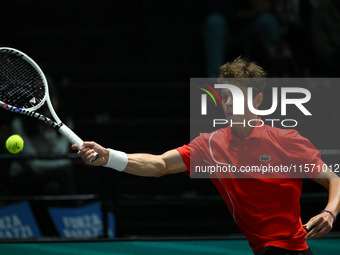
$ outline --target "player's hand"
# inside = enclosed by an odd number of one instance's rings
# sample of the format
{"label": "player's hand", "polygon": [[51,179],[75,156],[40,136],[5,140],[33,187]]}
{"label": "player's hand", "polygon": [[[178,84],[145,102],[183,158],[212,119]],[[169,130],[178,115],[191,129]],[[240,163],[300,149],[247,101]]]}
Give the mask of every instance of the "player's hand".
{"label": "player's hand", "polygon": [[318,238],[326,234],[331,231],[333,225],[334,219],[329,213],[325,212],[322,213],[317,215],[312,218],[305,224],[302,226],[307,230],[308,234],[306,235],[306,239],[313,239]]}
{"label": "player's hand", "polygon": [[[109,150],[94,142],[84,142],[81,148],[79,149],[77,145],[75,144],[72,145],[72,149],[75,150],[79,150],[77,154],[85,163],[94,166],[101,166],[107,164],[109,156]],[[90,161],[94,156],[95,151],[96,152],[98,153],[98,157],[97,158],[94,162],[90,162]]]}

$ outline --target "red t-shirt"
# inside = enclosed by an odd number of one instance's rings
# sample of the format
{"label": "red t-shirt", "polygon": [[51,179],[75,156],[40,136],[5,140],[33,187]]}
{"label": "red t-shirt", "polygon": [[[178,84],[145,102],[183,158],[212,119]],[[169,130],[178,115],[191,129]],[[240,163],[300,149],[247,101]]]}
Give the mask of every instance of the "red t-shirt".
{"label": "red t-shirt", "polygon": [[[274,246],[291,250],[303,250],[308,249],[305,238],[307,232],[303,229],[300,215],[300,199],[303,183],[302,178],[292,178],[284,173],[276,172],[275,178],[259,178],[251,173],[219,173],[215,172],[208,175],[223,198],[236,223],[247,238],[254,253],[267,246]],[[177,148],[187,167],[188,173],[193,174],[197,166],[235,166],[236,170],[244,166],[257,166],[280,165],[291,166],[291,172],[294,165],[297,172],[301,170],[300,166],[304,167],[304,164],[309,164],[303,174],[314,180],[324,164],[319,153],[309,140],[303,137],[296,130],[285,130],[264,125],[260,127],[254,127],[250,135],[242,141],[232,135],[230,126],[208,134],[202,134],[187,145]],[[268,177],[274,177],[270,173]]]}

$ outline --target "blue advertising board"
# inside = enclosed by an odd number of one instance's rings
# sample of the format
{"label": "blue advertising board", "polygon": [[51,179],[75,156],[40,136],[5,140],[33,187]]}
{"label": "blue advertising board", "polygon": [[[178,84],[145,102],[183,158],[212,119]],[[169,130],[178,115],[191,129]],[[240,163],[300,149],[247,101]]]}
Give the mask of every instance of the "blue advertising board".
{"label": "blue advertising board", "polygon": [[28,238],[34,238],[41,237],[41,233],[34,217],[32,211],[28,202],[24,201],[24,202],[17,203],[9,205],[0,209],[0,238],[3,239]]}
{"label": "blue advertising board", "polygon": [[[101,202],[96,202],[85,206],[68,208],[48,208],[51,217],[58,232],[61,237],[71,238],[92,237],[98,237],[103,236],[103,217],[101,209]],[[113,214],[108,214],[108,237],[114,237],[115,233],[115,227],[114,218]]]}

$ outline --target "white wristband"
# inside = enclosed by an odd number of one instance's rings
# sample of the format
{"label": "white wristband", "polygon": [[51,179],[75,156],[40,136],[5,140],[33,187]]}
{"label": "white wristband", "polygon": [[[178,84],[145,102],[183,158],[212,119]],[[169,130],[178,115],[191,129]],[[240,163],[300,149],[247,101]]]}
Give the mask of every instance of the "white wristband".
{"label": "white wristband", "polygon": [[107,164],[102,166],[112,168],[119,171],[123,171],[126,167],[128,163],[128,158],[126,153],[120,151],[112,150],[114,149],[109,149],[109,158]]}

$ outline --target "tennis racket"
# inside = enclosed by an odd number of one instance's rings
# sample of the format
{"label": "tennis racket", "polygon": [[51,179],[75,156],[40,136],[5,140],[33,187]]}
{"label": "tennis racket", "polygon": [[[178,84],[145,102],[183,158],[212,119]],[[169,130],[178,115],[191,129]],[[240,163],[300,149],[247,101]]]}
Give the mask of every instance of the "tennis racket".
{"label": "tennis racket", "polygon": [[[54,109],[51,102],[48,90],[48,84],[44,74],[40,68],[30,57],[16,49],[4,47],[0,47],[0,106],[6,110],[28,116],[38,119],[50,125],[66,137],[71,144],[77,144],[80,149],[83,143],[83,141],[69,128],[65,124],[61,122]],[[36,112],[46,101],[49,109],[49,110],[54,120]],[[91,162],[95,161],[98,156],[96,152],[94,156],[91,160]]]}

